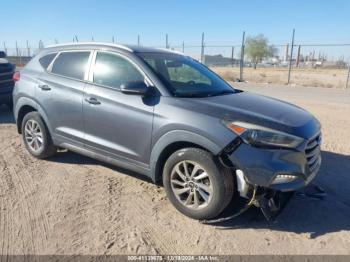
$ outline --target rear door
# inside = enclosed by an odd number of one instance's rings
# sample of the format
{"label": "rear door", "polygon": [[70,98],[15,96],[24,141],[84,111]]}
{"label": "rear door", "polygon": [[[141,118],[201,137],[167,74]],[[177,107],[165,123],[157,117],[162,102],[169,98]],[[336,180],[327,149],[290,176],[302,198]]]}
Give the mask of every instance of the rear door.
{"label": "rear door", "polygon": [[[50,124],[53,131],[53,135],[55,139],[61,142],[68,142],[72,144],[76,144],[83,145],[83,139],[84,131],[82,109],[83,93],[85,85],[85,79],[89,73],[87,71],[89,66],[91,51],[64,51],[59,53],[54,60],[48,67],[47,72],[41,74],[39,80],[42,82],[37,86],[36,95],[41,106],[49,118]],[[45,59],[42,63],[46,64]]]}
{"label": "rear door", "polygon": [[126,160],[142,166],[148,164],[149,160],[152,131],[154,101],[155,97],[143,97],[139,95],[135,95],[125,94],[120,91],[120,86],[129,81],[144,81],[150,85],[150,81],[145,75],[139,67],[129,58],[124,55],[118,53],[97,51],[92,62],[92,66],[89,79],[90,83],[86,84],[83,106],[86,145],[89,149],[104,155],[120,160]]}

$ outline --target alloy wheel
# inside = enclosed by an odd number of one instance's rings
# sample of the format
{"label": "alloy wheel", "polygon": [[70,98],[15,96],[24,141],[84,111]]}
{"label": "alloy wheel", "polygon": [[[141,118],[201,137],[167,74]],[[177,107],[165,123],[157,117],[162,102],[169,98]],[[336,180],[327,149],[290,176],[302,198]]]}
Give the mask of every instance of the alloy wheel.
{"label": "alloy wheel", "polygon": [[208,206],[212,198],[213,191],[213,187],[209,176],[205,169],[195,162],[187,160],[177,163],[173,168],[171,174],[170,180],[171,184],[171,188],[174,194],[181,204],[188,208],[194,210],[198,210]]}
{"label": "alloy wheel", "polygon": [[43,134],[39,124],[38,123],[38,122],[32,119],[31,119],[27,121],[25,125],[25,131],[24,129],[25,135],[25,139],[28,146],[32,151],[36,153],[40,151],[42,149],[43,145]]}

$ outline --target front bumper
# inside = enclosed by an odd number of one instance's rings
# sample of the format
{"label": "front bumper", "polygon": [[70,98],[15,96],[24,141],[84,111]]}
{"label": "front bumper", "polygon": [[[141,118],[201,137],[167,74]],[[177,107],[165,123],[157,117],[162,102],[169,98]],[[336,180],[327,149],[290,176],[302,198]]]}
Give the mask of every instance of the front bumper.
{"label": "front bumper", "polygon": [[[270,149],[254,147],[242,142],[234,151],[228,155],[228,158],[236,169],[240,169],[244,172],[245,178],[248,184],[276,190],[284,192],[297,190],[306,186],[315,178],[320,167],[321,161],[320,149],[319,145],[315,146],[312,161],[312,165],[310,165],[310,159],[308,159],[306,151],[301,151],[285,149]],[[297,177],[296,179],[290,182],[275,184],[273,182],[277,175],[283,175],[281,174],[292,175]]]}

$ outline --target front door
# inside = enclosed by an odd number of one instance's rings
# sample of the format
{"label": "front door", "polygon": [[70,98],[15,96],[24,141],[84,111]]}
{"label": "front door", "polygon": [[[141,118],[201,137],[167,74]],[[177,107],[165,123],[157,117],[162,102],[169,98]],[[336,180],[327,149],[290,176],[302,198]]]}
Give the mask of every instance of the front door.
{"label": "front door", "polygon": [[153,111],[153,97],[143,97],[139,95],[131,95],[120,92],[120,86],[131,81],[148,81],[140,69],[128,58],[120,54],[109,52],[97,52],[96,57],[93,62],[90,75],[92,83],[86,84],[83,105],[83,110],[85,130],[85,142],[87,148],[101,154],[120,160],[124,160],[147,165],[149,160],[152,133]]}

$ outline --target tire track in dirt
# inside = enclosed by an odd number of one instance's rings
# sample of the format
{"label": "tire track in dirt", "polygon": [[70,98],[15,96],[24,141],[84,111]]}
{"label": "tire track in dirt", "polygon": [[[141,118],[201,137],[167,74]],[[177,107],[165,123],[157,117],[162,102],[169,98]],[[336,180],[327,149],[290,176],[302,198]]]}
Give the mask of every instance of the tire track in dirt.
{"label": "tire track in dirt", "polygon": [[44,209],[40,196],[38,198],[38,181],[33,179],[32,175],[26,168],[21,160],[21,156],[10,151],[8,151],[6,157],[6,161],[11,164],[9,168],[13,181],[16,186],[16,190],[17,194],[11,211],[21,215],[21,224],[22,228],[18,232],[19,235],[24,237],[24,239],[28,238],[29,243],[27,243],[24,252],[36,253],[38,249],[41,250],[45,248],[48,237],[48,230],[49,224],[44,213]]}

